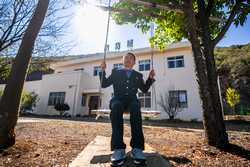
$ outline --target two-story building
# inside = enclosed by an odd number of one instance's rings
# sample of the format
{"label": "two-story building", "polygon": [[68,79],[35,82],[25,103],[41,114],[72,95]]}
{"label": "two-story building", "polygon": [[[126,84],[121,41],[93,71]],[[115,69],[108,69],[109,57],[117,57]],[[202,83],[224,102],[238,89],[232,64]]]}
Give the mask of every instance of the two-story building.
{"label": "two-story building", "polygon": [[[194,60],[193,59],[191,46],[189,42],[181,42],[170,45],[164,51],[154,50],[153,59],[152,58],[152,52],[151,48],[146,48],[136,49],[132,51],[136,56],[136,64],[133,68],[142,73],[145,80],[146,80],[153,63],[153,67],[156,73],[156,81],[148,93],[144,94],[139,92],[138,97],[141,103],[142,110],[152,110],[161,111],[160,118],[167,118],[167,115],[159,104],[161,97],[165,97],[167,93],[172,97],[177,99],[181,109],[177,116],[179,118],[185,120],[195,119],[202,120],[202,111],[201,102],[198,90],[198,85],[196,80]],[[56,72],[53,74],[43,75],[42,80],[30,82],[26,82],[24,88],[29,91],[33,91],[38,94],[40,99],[34,113],[50,115],[58,114],[54,108],[54,104],[61,102],[67,103],[70,107],[68,113],[74,116],[77,115],[86,115],[90,114],[92,109],[102,108],[103,109],[108,109],[109,105],[109,101],[113,94],[113,90],[112,86],[105,89],[100,89],[100,83],[98,75],[100,69],[100,65],[103,60],[103,53],[96,54],[90,54],[77,59],[63,61],[53,64],[52,67]],[[107,76],[110,74],[113,68],[118,68],[122,67],[122,58],[128,51],[123,51],[121,52],[109,52],[106,57],[107,71],[106,69]],[[101,102],[100,106],[98,106],[98,102]]]}

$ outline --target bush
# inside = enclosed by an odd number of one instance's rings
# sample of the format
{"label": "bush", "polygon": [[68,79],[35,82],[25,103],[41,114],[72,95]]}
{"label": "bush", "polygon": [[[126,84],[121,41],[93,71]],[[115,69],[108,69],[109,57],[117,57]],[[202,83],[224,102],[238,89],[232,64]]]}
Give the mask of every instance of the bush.
{"label": "bush", "polygon": [[54,108],[58,111],[61,117],[62,117],[65,112],[66,111],[70,110],[70,108],[68,104],[64,103],[60,103],[56,104]]}
{"label": "bush", "polygon": [[36,106],[36,104],[39,100],[38,95],[34,92],[29,93],[24,91],[22,94],[21,101],[21,111],[30,110],[34,109],[32,108]]}
{"label": "bush", "polygon": [[[20,111],[22,113],[26,111],[24,110],[32,110],[36,105],[39,100],[38,95],[34,92],[28,93],[30,92],[23,91],[22,94],[21,98]],[[0,90],[0,100],[3,94],[3,90]]]}
{"label": "bush", "polygon": [[236,105],[239,104],[240,100],[240,95],[236,90],[232,88],[228,88],[226,92],[226,98],[227,102],[232,109],[234,114],[235,114]]}

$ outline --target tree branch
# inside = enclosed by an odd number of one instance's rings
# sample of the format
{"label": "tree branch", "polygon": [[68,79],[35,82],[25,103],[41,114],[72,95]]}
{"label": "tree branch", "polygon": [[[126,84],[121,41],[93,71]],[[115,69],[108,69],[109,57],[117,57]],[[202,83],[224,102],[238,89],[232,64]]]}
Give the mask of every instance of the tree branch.
{"label": "tree branch", "polygon": [[[157,9],[165,11],[172,11],[174,12],[183,14],[183,6],[179,5],[176,1],[171,1],[167,4],[161,5],[156,3],[141,1],[143,0],[121,0],[118,2],[126,2],[137,5],[141,5],[147,8],[152,9]],[[124,14],[128,14],[138,16],[138,13],[140,17],[142,15],[149,16],[157,18],[165,19],[165,18],[157,14],[153,13],[142,14],[141,12],[137,12],[125,9],[119,9],[111,8],[111,10],[115,12],[119,12]],[[208,18],[212,21],[219,22],[224,21],[220,18],[216,17],[210,17]],[[109,8],[107,6],[97,5],[96,6],[101,8],[105,10],[109,10]]]}
{"label": "tree branch", "polygon": [[151,2],[147,2],[139,0],[122,0],[120,1],[128,2],[132,4],[139,5],[141,5],[148,8],[153,8],[162,10],[173,11],[179,13],[183,13],[182,7],[179,5],[177,5],[177,3],[173,1],[173,2],[171,1],[170,3],[162,5],[155,3]]}
{"label": "tree branch", "polygon": [[206,15],[209,19],[209,17],[211,14],[211,12],[214,6],[214,0],[209,0],[208,3],[206,10]]}
{"label": "tree branch", "polygon": [[154,13],[153,12],[149,13],[143,13],[135,11],[134,11],[127,9],[119,9],[111,7],[109,10],[109,7],[103,6],[97,6],[99,7],[106,11],[111,10],[111,12],[118,12],[124,14],[135,16],[139,16],[137,17],[141,16],[154,17],[152,18],[164,19],[162,20],[166,19],[165,17]]}
{"label": "tree branch", "polygon": [[228,30],[232,23],[234,19],[234,18],[239,10],[240,8],[240,1],[236,1],[236,3],[233,8],[230,15],[227,20],[223,27],[222,28],[220,32],[212,41],[212,45],[215,46],[216,46],[217,43],[223,38],[225,34]]}

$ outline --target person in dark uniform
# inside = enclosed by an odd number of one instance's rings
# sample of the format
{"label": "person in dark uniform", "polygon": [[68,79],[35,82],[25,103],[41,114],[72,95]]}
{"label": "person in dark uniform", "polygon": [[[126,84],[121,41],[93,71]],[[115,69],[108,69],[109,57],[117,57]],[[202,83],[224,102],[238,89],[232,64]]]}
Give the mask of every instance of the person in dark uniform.
{"label": "person in dark uniform", "polygon": [[131,154],[135,164],[139,164],[146,163],[146,159],[143,153],[144,147],[144,137],[142,127],[142,122],[140,104],[139,100],[137,99],[137,95],[138,89],[145,93],[147,92],[155,80],[154,78],[155,74],[154,70],[151,70],[149,74],[148,79],[144,82],[142,74],[132,69],[135,64],[136,58],[133,53],[129,52],[123,58],[124,68],[118,69],[113,69],[111,74],[108,78],[105,73],[106,65],[104,61],[101,65],[102,71],[100,73],[101,87],[105,88],[113,85],[114,95],[110,102],[110,107],[111,111],[110,116],[112,126],[111,149],[113,152],[111,159],[112,164],[118,166],[123,164],[126,157],[125,148],[127,147],[123,141],[123,111],[130,111],[130,117],[131,131],[132,137],[130,143],[130,145],[132,148]]}

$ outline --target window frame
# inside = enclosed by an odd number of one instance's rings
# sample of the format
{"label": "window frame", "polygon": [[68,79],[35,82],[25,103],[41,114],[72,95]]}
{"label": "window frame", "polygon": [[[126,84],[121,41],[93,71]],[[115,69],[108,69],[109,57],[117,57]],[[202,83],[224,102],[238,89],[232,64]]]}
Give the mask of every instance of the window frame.
{"label": "window frame", "polygon": [[[185,66],[185,62],[184,55],[179,55],[181,56],[175,56],[167,57],[167,66],[169,69],[178,68],[184,68]],[[179,67],[178,62],[182,62],[182,66],[180,66]],[[173,66],[170,65],[170,63],[174,63],[172,64]]]}
{"label": "window frame", "polygon": [[[168,94],[169,92],[169,96],[171,99],[171,96],[178,99],[179,107],[182,108],[188,108],[188,98],[187,91],[185,90],[169,90]],[[184,95],[185,101],[182,101],[181,96],[181,94],[182,96],[184,92]],[[178,94],[170,95],[174,93],[176,93]]]}
{"label": "window frame", "polygon": [[137,70],[142,71],[150,71],[151,67],[151,60],[150,59],[146,59],[144,60],[139,60],[138,65],[138,66],[139,69]]}
{"label": "window frame", "polygon": [[94,66],[93,69],[93,76],[99,76],[99,74],[101,71],[101,66]]}
{"label": "window frame", "polygon": [[66,103],[65,102],[66,92],[49,92],[48,105],[49,106],[54,106],[59,103],[58,102],[58,100],[60,104]]}
{"label": "window frame", "polygon": [[117,63],[113,64],[113,69],[120,69],[124,67],[123,63]]}
{"label": "window frame", "polygon": [[[152,94],[150,91],[145,93],[141,92],[138,92],[138,99],[141,105],[141,108],[150,109],[152,108]],[[150,102],[151,103],[146,103],[147,101],[148,99]]]}

